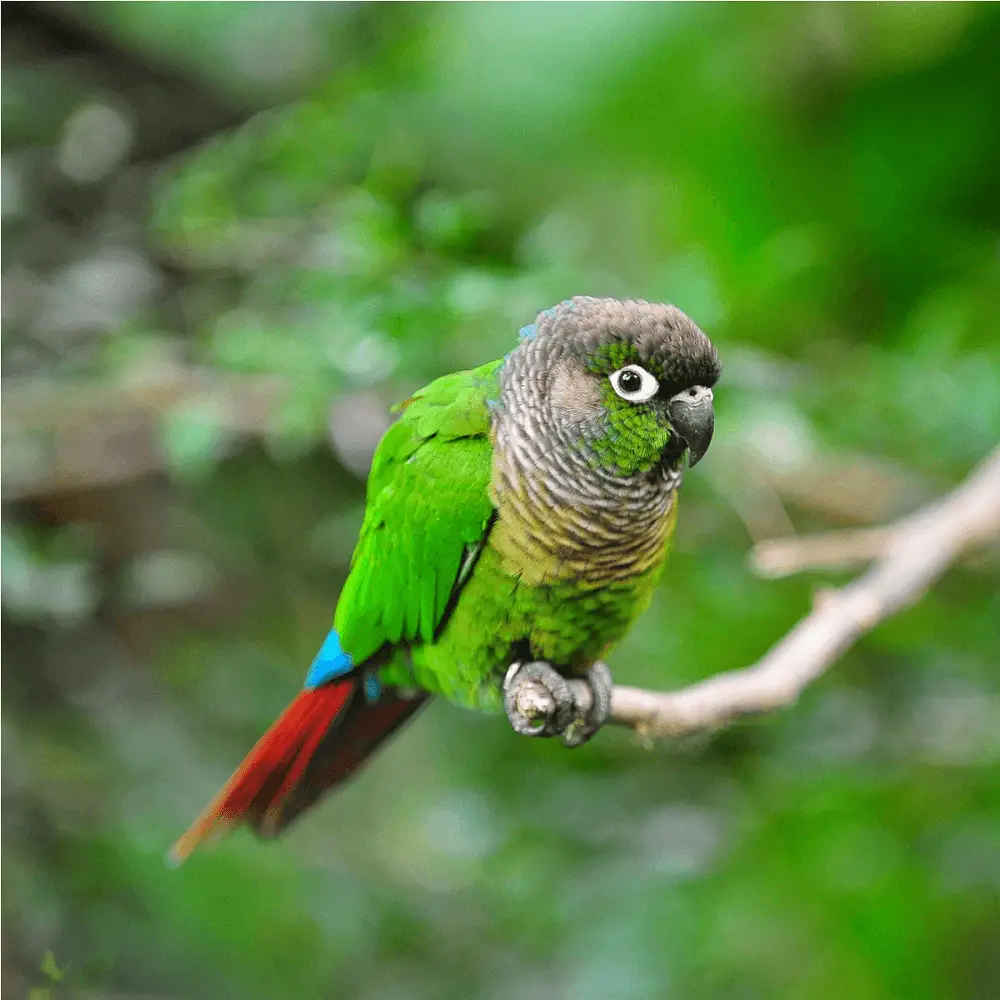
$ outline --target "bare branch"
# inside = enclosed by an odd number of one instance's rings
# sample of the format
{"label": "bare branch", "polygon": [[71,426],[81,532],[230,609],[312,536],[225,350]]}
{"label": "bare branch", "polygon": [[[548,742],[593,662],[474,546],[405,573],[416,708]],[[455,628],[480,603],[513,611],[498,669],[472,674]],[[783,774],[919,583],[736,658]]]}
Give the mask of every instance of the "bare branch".
{"label": "bare branch", "polygon": [[842,569],[871,562],[886,552],[895,536],[893,527],[837,531],[799,536],[795,535],[763,540],[757,543],[751,551],[749,562],[753,571],[763,578],[776,579],[813,569]]}
{"label": "bare branch", "polygon": [[[887,528],[884,549],[869,570],[847,586],[818,593],[813,610],[758,662],[746,668],[730,671],[674,692],[655,692],[629,687],[614,687],[610,722],[630,727],[648,738],[674,737],[701,730],[718,728],[739,717],[773,710],[794,703],[804,688],[823,674],[857,639],[885,619],[918,601],[937,578],[966,551],[1000,536],[1000,448],[980,464],[953,492]],[[577,702],[585,709],[590,699],[588,687],[577,680],[571,682]]]}

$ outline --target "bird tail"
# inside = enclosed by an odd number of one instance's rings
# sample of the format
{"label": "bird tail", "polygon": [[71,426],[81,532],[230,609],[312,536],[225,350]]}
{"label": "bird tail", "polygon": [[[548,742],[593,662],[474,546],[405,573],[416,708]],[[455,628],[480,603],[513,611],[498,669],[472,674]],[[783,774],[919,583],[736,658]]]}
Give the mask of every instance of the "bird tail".
{"label": "bird tail", "polygon": [[264,735],[208,807],[172,847],[167,858],[179,866],[203,840],[245,821],[259,834],[267,836],[277,834],[324,793],[344,781],[367,760],[377,747],[427,701],[427,695],[404,699],[391,689],[382,690],[374,703],[366,698],[364,676],[357,674],[302,691]]}

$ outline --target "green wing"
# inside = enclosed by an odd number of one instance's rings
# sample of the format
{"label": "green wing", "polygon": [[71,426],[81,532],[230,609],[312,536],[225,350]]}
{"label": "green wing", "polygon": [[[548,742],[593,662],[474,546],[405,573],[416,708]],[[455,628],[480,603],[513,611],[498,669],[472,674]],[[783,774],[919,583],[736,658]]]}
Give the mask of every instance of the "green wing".
{"label": "green wing", "polygon": [[376,452],[368,483],[366,513],[350,570],[333,621],[344,648],[359,665],[387,644],[432,642],[451,599],[464,580],[463,565],[468,554],[477,550],[486,536],[493,513],[489,492],[492,458],[488,404],[498,396],[499,361],[474,370],[452,374],[436,380],[400,406],[402,417],[387,431]]}

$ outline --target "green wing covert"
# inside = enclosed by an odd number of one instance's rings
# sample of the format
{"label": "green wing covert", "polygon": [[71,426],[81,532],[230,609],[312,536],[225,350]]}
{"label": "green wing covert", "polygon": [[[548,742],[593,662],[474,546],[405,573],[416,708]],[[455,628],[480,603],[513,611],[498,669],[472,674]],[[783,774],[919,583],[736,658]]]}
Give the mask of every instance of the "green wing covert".
{"label": "green wing covert", "polygon": [[434,381],[398,407],[402,417],[388,430],[377,449],[369,479],[365,516],[349,574],[338,603],[334,624],[344,648],[359,665],[387,644],[432,642],[453,594],[461,584],[463,561],[482,544],[494,512],[489,493],[492,457],[489,404],[498,394],[497,379],[501,361],[473,370],[452,374]]}

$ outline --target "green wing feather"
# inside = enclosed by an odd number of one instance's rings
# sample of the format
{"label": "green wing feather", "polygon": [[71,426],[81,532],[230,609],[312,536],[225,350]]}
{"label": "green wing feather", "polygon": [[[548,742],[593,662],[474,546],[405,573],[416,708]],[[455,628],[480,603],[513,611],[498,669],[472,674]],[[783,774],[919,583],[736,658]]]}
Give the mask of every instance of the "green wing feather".
{"label": "green wing feather", "polygon": [[343,646],[359,664],[387,645],[432,643],[454,592],[462,585],[461,570],[468,552],[482,545],[494,512],[489,494],[492,459],[489,402],[498,396],[497,377],[502,361],[470,371],[456,373],[436,380],[400,406],[401,418],[387,431],[376,452],[368,482],[366,512],[350,572],[339,601],[334,622]]}

